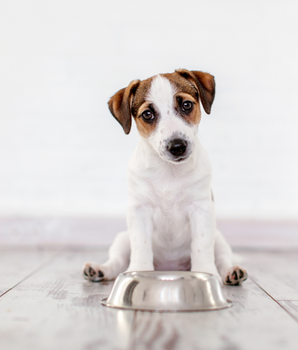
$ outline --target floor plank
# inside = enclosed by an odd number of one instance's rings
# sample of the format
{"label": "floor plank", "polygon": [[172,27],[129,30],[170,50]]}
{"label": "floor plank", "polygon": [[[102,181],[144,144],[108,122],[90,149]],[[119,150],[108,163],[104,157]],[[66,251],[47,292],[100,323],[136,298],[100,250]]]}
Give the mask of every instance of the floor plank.
{"label": "floor plank", "polygon": [[298,322],[298,300],[287,300],[283,301],[279,301],[279,304],[290,314],[291,314],[294,319]]}
{"label": "floor plank", "polygon": [[256,283],[289,313],[292,317],[298,321],[298,309],[297,305],[298,301],[298,251],[284,252],[278,252],[249,252],[243,253],[249,267],[249,273]]}
{"label": "floor plank", "polygon": [[126,312],[104,308],[100,303],[101,299],[108,294],[112,286],[112,282],[102,283],[91,283],[83,280],[80,272],[83,262],[90,260],[104,261],[107,253],[101,254],[90,252],[73,252],[61,254],[49,265],[27,280],[22,283],[0,298],[1,325],[0,330],[1,347],[8,350],[16,349],[20,350],[39,349],[89,349],[102,348],[109,349],[124,348],[127,344],[134,311]]}
{"label": "floor plank", "polygon": [[26,278],[37,270],[42,266],[48,262],[55,253],[55,252],[40,250],[27,251],[21,250],[6,250],[0,252],[0,296],[8,290],[14,286],[22,280]]}
{"label": "floor plank", "polygon": [[250,273],[256,281],[259,284],[273,297],[277,300],[298,300],[298,252],[276,252],[245,252],[243,255],[249,266]]}

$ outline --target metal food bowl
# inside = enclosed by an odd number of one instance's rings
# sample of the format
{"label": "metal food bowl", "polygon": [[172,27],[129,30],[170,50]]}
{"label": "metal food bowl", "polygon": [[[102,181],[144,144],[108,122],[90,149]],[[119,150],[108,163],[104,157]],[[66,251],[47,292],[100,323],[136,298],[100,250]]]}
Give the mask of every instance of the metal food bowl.
{"label": "metal food bowl", "polygon": [[108,307],[123,309],[166,312],[177,311],[198,311],[217,310],[227,308],[232,306],[232,302],[225,299],[219,282],[215,276],[207,273],[199,272],[177,271],[140,271],[136,272],[128,272],[120,274],[117,278],[110,294],[108,298],[102,300],[102,304]]}

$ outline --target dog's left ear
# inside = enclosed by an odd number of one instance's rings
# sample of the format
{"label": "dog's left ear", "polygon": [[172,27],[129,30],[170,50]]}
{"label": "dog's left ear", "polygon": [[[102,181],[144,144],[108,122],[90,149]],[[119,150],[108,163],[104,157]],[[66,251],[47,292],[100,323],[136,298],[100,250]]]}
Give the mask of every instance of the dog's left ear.
{"label": "dog's left ear", "polygon": [[112,114],[117,121],[121,124],[125,133],[129,134],[131,127],[131,118],[132,120],[131,111],[131,106],[133,97],[140,82],[140,80],[133,80],[127,87],[120,90],[113,96],[110,99],[108,103],[109,109]]}
{"label": "dog's left ear", "polygon": [[214,76],[211,75],[207,73],[199,71],[189,71],[185,69],[179,69],[175,71],[185,78],[192,81],[196,86],[198,89],[202,104],[204,109],[207,114],[210,114],[211,110],[211,107],[214,100],[215,94],[215,83]]}

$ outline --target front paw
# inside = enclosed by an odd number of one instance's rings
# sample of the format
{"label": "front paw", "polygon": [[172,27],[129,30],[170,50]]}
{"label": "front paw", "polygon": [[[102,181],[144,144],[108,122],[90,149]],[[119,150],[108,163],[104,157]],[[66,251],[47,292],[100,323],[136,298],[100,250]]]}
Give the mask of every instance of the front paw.
{"label": "front paw", "polygon": [[95,263],[85,263],[83,267],[83,277],[87,280],[94,282],[98,282],[104,279],[104,272],[100,265],[99,265]]}
{"label": "front paw", "polygon": [[248,275],[245,269],[241,267],[236,265],[237,266],[233,266],[224,274],[223,279],[224,283],[228,285],[239,285],[243,282],[248,278]]}

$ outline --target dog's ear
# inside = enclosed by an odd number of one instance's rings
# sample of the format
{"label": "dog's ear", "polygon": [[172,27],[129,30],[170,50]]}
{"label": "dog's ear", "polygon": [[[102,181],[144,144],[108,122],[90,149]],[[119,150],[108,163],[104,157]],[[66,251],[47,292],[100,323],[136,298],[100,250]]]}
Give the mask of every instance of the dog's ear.
{"label": "dog's ear", "polygon": [[120,90],[113,96],[110,99],[108,103],[109,109],[112,114],[117,121],[121,124],[125,133],[129,134],[131,127],[131,106],[133,97],[140,82],[140,80],[133,80],[127,87]]}
{"label": "dog's ear", "polygon": [[214,76],[211,75],[207,73],[199,71],[189,71],[185,69],[179,69],[175,71],[185,78],[192,81],[197,87],[198,89],[202,104],[204,109],[207,114],[210,114],[212,104],[214,100],[215,94],[215,83]]}

